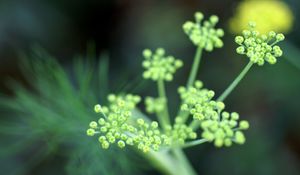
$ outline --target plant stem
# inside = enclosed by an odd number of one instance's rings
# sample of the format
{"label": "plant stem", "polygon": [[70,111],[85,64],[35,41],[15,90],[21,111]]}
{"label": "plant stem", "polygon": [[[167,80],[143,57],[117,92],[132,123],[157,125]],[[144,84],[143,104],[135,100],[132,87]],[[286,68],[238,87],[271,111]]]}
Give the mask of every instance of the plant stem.
{"label": "plant stem", "polygon": [[163,112],[158,116],[160,121],[161,121],[164,128],[168,125],[170,124],[170,119],[168,109],[168,105],[167,98],[165,90],[164,81],[162,80],[158,80],[158,91],[159,97],[165,99],[165,102],[164,107],[165,105]]}
{"label": "plant stem", "polygon": [[197,140],[185,143],[182,147],[182,148],[186,148],[194,146],[201,144],[202,144],[208,141],[207,139],[199,139]]}
{"label": "plant stem", "polygon": [[194,82],[195,81],[198,70],[200,64],[202,53],[202,48],[200,47],[198,47],[195,55],[193,64],[192,69],[190,73],[189,78],[187,83],[187,87],[192,86],[192,85]]}
{"label": "plant stem", "polygon": [[174,150],[173,148],[173,152],[178,161],[178,165],[183,166],[181,167],[185,167],[176,173],[176,174],[185,175],[195,175],[197,174],[191,165],[189,161],[186,156],[182,150],[182,149],[175,148]]}
{"label": "plant stem", "polygon": [[197,130],[200,125],[200,121],[196,120],[194,120],[190,123],[189,127],[191,127],[194,131]]}
{"label": "plant stem", "polygon": [[162,173],[168,175],[195,175],[197,174],[191,166],[189,162],[184,154],[181,149],[174,149],[176,148],[172,149],[173,154],[172,154],[168,151],[162,151],[158,152],[152,151],[146,154],[140,152],[142,156],[144,156],[149,162],[155,168]]}
{"label": "plant stem", "polygon": [[230,85],[222,94],[217,100],[218,101],[224,101],[226,98],[238,84],[244,77],[251,67],[252,67],[253,63],[251,60],[242,71]]}

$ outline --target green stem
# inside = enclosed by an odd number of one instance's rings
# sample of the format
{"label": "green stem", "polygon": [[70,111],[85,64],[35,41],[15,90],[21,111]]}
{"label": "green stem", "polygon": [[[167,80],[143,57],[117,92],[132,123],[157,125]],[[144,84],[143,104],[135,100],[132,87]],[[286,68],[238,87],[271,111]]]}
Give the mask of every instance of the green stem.
{"label": "green stem", "polygon": [[187,87],[192,86],[196,78],[196,77],[200,63],[202,54],[202,48],[200,47],[198,47],[195,55],[193,64],[192,69],[190,73],[189,78],[187,83]]}
{"label": "green stem", "polygon": [[199,139],[197,140],[185,143],[182,148],[186,148],[195,146],[201,144],[202,144],[208,141],[207,139]]}
{"label": "green stem", "polygon": [[196,120],[194,120],[190,123],[189,127],[192,128],[195,132],[197,130],[200,125],[200,121]]}
{"label": "green stem", "polygon": [[146,154],[139,151],[143,157],[144,156],[147,159],[152,166],[162,173],[166,175],[195,175],[197,174],[191,166],[189,162],[184,154],[181,149],[174,149],[172,150],[173,154],[172,153],[171,155],[169,151],[162,151],[158,152],[152,151]]}
{"label": "green stem", "polygon": [[244,77],[248,71],[249,71],[253,64],[253,63],[251,60],[242,71],[230,85],[222,94],[217,100],[218,101],[224,101],[226,98],[233,90]]}
{"label": "green stem", "polygon": [[181,169],[181,172],[177,172],[176,174],[185,175],[195,175],[197,174],[191,165],[189,161],[186,156],[182,150],[183,149],[173,149],[173,152],[178,161],[179,165],[184,167],[184,169]]}
{"label": "green stem", "polygon": [[161,121],[164,128],[168,125],[170,124],[170,119],[168,109],[167,98],[165,90],[164,81],[162,80],[158,80],[158,91],[159,97],[165,99],[165,102],[164,107],[165,105],[163,112],[159,116],[159,120]]}

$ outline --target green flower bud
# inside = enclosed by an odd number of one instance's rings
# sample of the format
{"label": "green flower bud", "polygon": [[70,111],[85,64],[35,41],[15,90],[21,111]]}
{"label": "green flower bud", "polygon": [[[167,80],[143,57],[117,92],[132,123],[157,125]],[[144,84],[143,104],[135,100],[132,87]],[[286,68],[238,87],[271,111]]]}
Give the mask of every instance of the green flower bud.
{"label": "green flower bud", "polygon": [[96,106],[95,104],[94,111],[97,113],[101,113],[101,105],[97,104]]}
{"label": "green flower bud", "polygon": [[92,122],[91,121],[89,125],[91,129],[92,127],[93,129],[97,128],[98,125],[97,122],[93,121]]}
{"label": "green flower bud", "polygon": [[276,36],[276,40],[279,41],[283,41],[285,38],[286,37],[282,34],[277,34]]}
{"label": "green flower bud", "polygon": [[88,129],[86,132],[88,136],[94,136],[95,134],[95,130],[93,129]]}
{"label": "green flower bud", "polygon": [[149,59],[152,55],[152,54],[151,50],[147,49],[146,48],[143,52],[143,56],[147,59]]}
{"label": "green flower bud", "polygon": [[199,12],[196,12],[195,14],[195,18],[197,22],[198,22],[202,21],[204,17],[203,13]]}
{"label": "green flower bud", "polygon": [[105,141],[101,144],[101,145],[103,149],[108,149],[110,145],[109,142]]}
{"label": "green flower bud", "polygon": [[125,142],[121,140],[119,140],[118,143],[117,143],[120,148],[124,148],[125,146]]}
{"label": "green flower bud", "polygon": [[240,144],[244,144],[245,142],[245,138],[243,133],[239,131],[238,130],[235,134],[235,139],[236,143]]}
{"label": "green flower bud", "polygon": [[244,120],[242,120],[239,125],[239,128],[244,130],[249,128],[249,122]]}
{"label": "green flower bud", "polygon": [[236,36],[235,38],[235,42],[240,45],[244,42],[244,38],[241,36]]}

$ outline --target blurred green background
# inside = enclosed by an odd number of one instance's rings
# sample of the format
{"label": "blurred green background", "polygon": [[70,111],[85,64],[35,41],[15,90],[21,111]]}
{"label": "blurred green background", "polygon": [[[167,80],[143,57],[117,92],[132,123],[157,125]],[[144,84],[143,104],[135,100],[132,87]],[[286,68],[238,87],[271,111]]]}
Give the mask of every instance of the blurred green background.
{"label": "blurred green background", "polygon": [[[41,1],[35,0],[0,0],[0,169],[0,174],[17,175],[73,174],[91,175],[96,174],[160,174],[132,150],[119,151],[116,147],[105,152],[99,148],[95,139],[85,137],[85,131],[89,121],[98,117],[93,112],[93,104],[105,102],[106,93],[130,92],[144,95],[155,95],[155,84],[142,81],[141,53],[144,48],[164,47],[169,53],[183,60],[186,66],[177,73],[175,82],[167,84],[168,94],[175,106],[177,99],[176,88],[186,82],[195,49],[182,30],[182,24],[193,17],[194,11],[201,11],[207,16],[215,14],[220,17],[220,26],[225,29],[224,47],[211,53],[205,53],[198,77],[204,82],[207,88],[215,90],[218,97],[246,64],[247,60],[235,53],[234,35],[229,32],[228,20],[235,15],[235,9],[241,1],[235,0],[142,0],[45,0]],[[210,144],[206,144],[185,150],[198,174],[211,175],[231,174],[262,175],[300,174],[300,91],[300,0],[285,0],[294,14],[293,28],[286,36],[287,40],[282,46],[285,53],[276,65],[267,65],[263,67],[254,67],[233,93],[226,101],[227,110],[240,112],[241,117],[250,121],[252,127],[246,132],[247,140],[245,145],[219,149]]]}

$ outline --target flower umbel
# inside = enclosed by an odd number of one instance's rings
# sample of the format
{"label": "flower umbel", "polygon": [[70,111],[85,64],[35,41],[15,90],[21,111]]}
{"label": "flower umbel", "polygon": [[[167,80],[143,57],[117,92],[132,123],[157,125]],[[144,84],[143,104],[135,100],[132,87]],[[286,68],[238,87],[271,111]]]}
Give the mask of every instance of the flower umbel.
{"label": "flower umbel", "polygon": [[269,31],[268,35],[262,34],[262,35],[255,29],[256,25],[254,22],[250,22],[249,25],[249,30],[245,30],[242,32],[243,36],[238,36],[235,38],[235,42],[239,45],[241,45],[235,51],[239,54],[245,55],[249,58],[251,62],[255,63],[261,66],[266,62],[271,63],[269,64],[274,64],[277,62],[277,58],[281,56],[282,56],[283,53],[281,49],[277,44],[276,46],[277,43],[284,40],[284,35],[280,33],[280,34],[275,33],[274,31]]}
{"label": "flower umbel", "polygon": [[202,137],[207,140],[211,142],[212,141],[214,141],[215,146],[220,147],[224,145],[225,146],[231,146],[233,141],[234,142],[238,144],[243,144],[246,140],[242,130],[245,130],[249,128],[249,123],[245,120],[238,122],[239,117],[238,113],[232,112],[234,113],[229,114],[228,112],[223,112],[218,120],[206,120],[201,123],[201,127],[203,130]]}
{"label": "flower umbel", "polygon": [[202,88],[203,87],[203,83],[201,81],[197,80],[196,82],[195,80],[194,86],[188,87],[189,88],[183,87],[179,87],[178,92],[179,92],[182,103],[181,108],[182,111],[186,111],[190,113],[193,117],[194,119],[201,120],[212,118],[216,118],[218,113],[214,110],[216,109],[223,109],[225,105],[221,102],[217,102],[212,100],[215,94],[214,91]]}
{"label": "flower umbel", "polygon": [[158,150],[161,145],[169,143],[169,140],[166,135],[161,134],[156,121],[149,123],[140,118],[136,120],[131,119],[132,113],[131,111],[135,108],[136,104],[140,102],[141,98],[138,96],[129,94],[125,96],[117,96],[112,94],[108,96],[108,100],[110,104],[109,107],[97,105],[95,107],[95,112],[103,115],[103,117],[98,120],[98,124],[96,121],[92,121],[89,126],[91,127],[87,131],[87,136],[93,136],[96,134],[100,135],[98,139],[102,148],[107,149],[111,146],[109,145],[116,143],[121,149],[128,145],[134,146],[144,152],[148,152],[151,149]]}
{"label": "flower umbel", "polygon": [[216,29],[215,26],[218,23],[219,19],[218,17],[214,15],[209,18],[209,20],[207,20],[203,21],[204,17],[202,13],[200,12],[196,12],[195,15],[195,22],[189,21],[188,20],[185,24],[184,22],[183,28],[184,32],[188,35],[193,44],[202,48],[206,50],[207,51],[212,51],[214,47],[215,48],[220,48],[223,46],[223,42],[220,38],[224,36],[224,32],[221,28]]}
{"label": "flower umbel", "polygon": [[165,54],[165,50],[162,48],[158,48],[153,54],[152,51],[148,49],[143,50],[143,55],[145,59],[142,64],[145,69],[143,76],[146,79],[150,79],[154,81],[163,80],[168,81],[172,81],[173,79],[173,75],[176,71],[179,68],[183,66],[183,62],[181,60],[177,59],[176,59],[172,56],[166,56]]}

